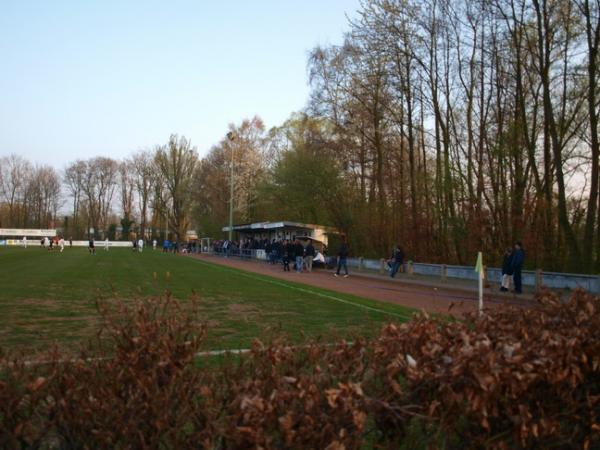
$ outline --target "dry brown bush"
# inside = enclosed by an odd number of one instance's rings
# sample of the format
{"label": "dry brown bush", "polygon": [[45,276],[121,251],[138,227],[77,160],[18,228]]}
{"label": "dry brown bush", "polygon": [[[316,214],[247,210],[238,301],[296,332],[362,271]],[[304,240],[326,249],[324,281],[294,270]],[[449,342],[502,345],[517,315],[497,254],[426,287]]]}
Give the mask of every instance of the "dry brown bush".
{"label": "dry brown bush", "polygon": [[0,351],[0,448],[61,448],[270,449],[447,448],[600,448],[600,300],[578,290],[565,305],[549,292],[539,296],[539,306],[526,310],[506,308],[452,322],[420,315],[407,323],[386,325],[378,338],[334,345],[310,344],[296,348],[276,339],[268,344],[256,340],[249,355],[217,365],[194,361],[206,331],[192,302],[183,306],[171,298],[140,301],[134,307],[102,308],[103,326],[98,340],[89,344],[75,360],[66,360],[56,351],[46,355],[46,364],[27,364],[28,357]]}

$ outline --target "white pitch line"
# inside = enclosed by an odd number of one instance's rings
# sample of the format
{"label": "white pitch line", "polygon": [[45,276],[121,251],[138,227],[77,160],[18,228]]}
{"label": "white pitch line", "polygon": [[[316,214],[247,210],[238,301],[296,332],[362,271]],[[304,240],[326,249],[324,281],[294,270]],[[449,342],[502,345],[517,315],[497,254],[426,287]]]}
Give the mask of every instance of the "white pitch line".
{"label": "white pitch line", "polygon": [[382,310],[372,307],[353,302],[327,294],[310,290],[278,281],[263,278],[251,275],[242,269],[233,269],[217,264],[213,264],[193,257],[193,259],[205,265],[225,271],[234,272],[248,278],[272,284],[310,294],[318,296],[367,310],[379,313],[381,314],[395,316],[403,319],[410,320],[411,316]]}
{"label": "white pitch line", "polygon": [[[197,357],[216,356],[231,354],[243,354],[248,353],[252,351],[252,349],[247,348],[245,349],[235,349],[215,350],[198,352],[193,356]],[[338,342],[330,343],[308,344],[290,346],[286,346],[282,348],[286,350],[308,349],[313,346],[322,347],[333,347],[338,345],[345,344],[350,346],[355,343],[352,341],[342,341]],[[264,347],[268,347],[268,345]]]}
{"label": "white pitch line", "polygon": [[[112,359],[112,357],[107,356],[105,357],[90,357],[82,359],[83,358],[75,358],[52,360],[30,360],[23,363],[25,367],[33,367],[43,365],[49,365],[54,363],[59,364],[73,364],[79,362],[84,362],[86,363],[100,361],[106,361]],[[210,356],[216,356],[230,354],[242,354],[250,352],[252,349],[224,349],[222,350],[215,350],[198,352],[194,354],[194,358]],[[14,366],[10,361],[6,366],[10,368]]]}
{"label": "white pitch line", "polygon": [[[52,360],[36,360],[24,361],[23,363],[25,367],[33,367],[42,365],[59,364],[73,364],[79,362],[83,362],[87,363],[99,361],[107,361],[114,358],[108,356],[102,357],[75,358]],[[203,351],[194,354],[194,358],[213,356],[229,355],[230,354],[236,355],[249,353],[253,350],[249,348],[244,348],[240,349],[227,349]],[[282,347],[287,350],[307,349],[314,345],[318,347],[331,347],[342,344],[353,345],[353,341],[339,341],[341,342],[331,343],[308,344],[293,346],[288,346]],[[10,362],[4,365],[0,364],[0,368],[4,366],[10,368],[14,367],[14,363]]]}

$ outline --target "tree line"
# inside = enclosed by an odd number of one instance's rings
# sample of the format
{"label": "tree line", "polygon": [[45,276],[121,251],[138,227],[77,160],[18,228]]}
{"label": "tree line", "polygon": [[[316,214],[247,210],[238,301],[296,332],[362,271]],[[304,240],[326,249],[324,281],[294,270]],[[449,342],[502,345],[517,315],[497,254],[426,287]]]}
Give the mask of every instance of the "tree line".
{"label": "tree line", "polygon": [[285,123],[267,130],[258,116],[229,127],[228,132],[202,159],[186,138],[172,135],[167,143],[118,161],[101,157],[72,163],[60,174],[50,167],[35,167],[15,155],[1,159],[0,222],[5,226],[43,226],[56,218],[62,202],[68,201],[71,213],[62,218],[64,227],[77,236],[93,227],[97,234],[119,225],[123,231],[171,233],[180,241],[191,226],[205,236],[219,237],[228,221],[230,170],[233,163],[234,223],[285,219],[334,226],[347,236],[353,252],[365,256],[386,256],[395,243],[401,243],[411,260],[469,264],[480,249],[497,262],[504,248],[519,240],[524,244],[529,264],[546,269],[596,273],[600,268],[599,146],[599,88],[600,0],[364,0],[341,45],[314,47],[308,58],[310,96],[305,111],[292,114]]}
{"label": "tree line", "polygon": [[106,157],[97,157],[72,162],[61,172],[50,166],[35,167],[22,157],[15,155],[0,158],[0,227],[39,228],[60,228],[63,235],[76,238],[98,237],[115,239],[118,230],[121,239],[130,239],[132,235],[160,237],[159,230],[182,241],[190,227],[191,182],[198,158],[197,152],[185,138],[172,135],[166,145],[158,146],[152,150],[138,152],[120,161]]}

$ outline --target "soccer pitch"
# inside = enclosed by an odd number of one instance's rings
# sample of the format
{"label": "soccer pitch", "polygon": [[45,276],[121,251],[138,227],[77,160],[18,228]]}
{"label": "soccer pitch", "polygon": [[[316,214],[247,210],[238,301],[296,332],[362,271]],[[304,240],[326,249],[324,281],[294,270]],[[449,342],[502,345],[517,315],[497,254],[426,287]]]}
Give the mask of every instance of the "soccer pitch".
{"label": "soccer pitch", "polygon": [[167,290],[184,303],[196,294],[202,319],[208,326],[208,334],[204,347],[208,350],[248,348],[254,338],[264,338],[274,331],[285,334],[292,342],[302,342],[305,338],[320,339],[327,342],[337,339],[372,335],[378,332],[382,324],[407,320],[413,312],[404,307],[326,290],[224,267],[191,258],[145,249],[143,253],[135,253],[128,249],[97,250],[97,255],[90,255],[86,248],[66,248],[63,253],[35,248],[5,248],[0,248],[0,346],[15,349],[45,349],[55,342],[64,347],[74,349],[86,339],[93,336],[98,326],[97,299],[128,302],[136,298],[164,295]]}

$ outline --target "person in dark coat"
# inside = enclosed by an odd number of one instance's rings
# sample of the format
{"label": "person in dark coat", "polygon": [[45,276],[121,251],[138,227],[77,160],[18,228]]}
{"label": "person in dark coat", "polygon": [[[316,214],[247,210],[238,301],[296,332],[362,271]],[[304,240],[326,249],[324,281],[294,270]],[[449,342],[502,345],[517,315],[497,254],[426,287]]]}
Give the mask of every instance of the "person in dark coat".
{"label": "person in dark coat", "polygon": [[291,244],[286,241],[288,240],[284,240],[282,243],[281,248],[282,256],[283,270],[289,272],[290,270],[289,264],[291,252],[293,251],[293,248]]}
{"label": "person in dark coat", "polygon": [[403,263],[404,257],[404,253],[402,248],[399,243],[394,250],[392,257],[392,265],[390,275],[393,279]]}
{"label": "person in dark coat", "polygon": [[511,248],[506,248],[503,258],[502,269],[502,278],[500,291],[506,292],[509,290],[512,276],[513,272],[512,266],[513,252]]}
{"label": "person in dark coat", "polygon": [[513,252],[511,265],[513,274],[513,280],[515,288],[514,292],[518,294],[522,293],[522,284],[521,273],[525,257],[525,253],[523,249],[520,241],[515,243]]}
{"label": "person in dark coat", "polygon": [[271,264],[273,263],[272,250],[272,245],[270,241],[267,241],[267,242],[264,247],[265,254],[268,262]]}
{"label": "person in dark coat", "polygon": [[281,241],[275,241],[273,245],[273,264],[275,264],[282,260],[282,256],[283,250]]}
{"label": "person in dark coat", "polygon": [[333,275],[337,277],[340,275],[341,268],[343,267],[345,272],[344,277],[348,277],[347,259],[349,252],[348,246],[345,240],[343,240],[338,251],[338,261],[336,273]]}
{"label": "person in dark coat", "polygon": [[300,273],[302,272],[304,257],[304,247],[298,239],[297,238],[294,245],[295,259],[295,266],[297,272]]}

